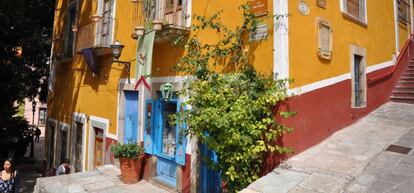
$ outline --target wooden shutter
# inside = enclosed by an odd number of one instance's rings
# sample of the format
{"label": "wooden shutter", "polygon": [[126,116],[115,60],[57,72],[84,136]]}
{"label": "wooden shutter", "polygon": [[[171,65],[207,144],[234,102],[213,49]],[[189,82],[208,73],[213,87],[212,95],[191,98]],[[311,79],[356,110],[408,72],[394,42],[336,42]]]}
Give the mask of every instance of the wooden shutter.
{"label": "wooden shutter", "polygon": [[346,3],[347,13],[358,18],[361,18],[359,17],[360,15],[360,0],[346,0]]}

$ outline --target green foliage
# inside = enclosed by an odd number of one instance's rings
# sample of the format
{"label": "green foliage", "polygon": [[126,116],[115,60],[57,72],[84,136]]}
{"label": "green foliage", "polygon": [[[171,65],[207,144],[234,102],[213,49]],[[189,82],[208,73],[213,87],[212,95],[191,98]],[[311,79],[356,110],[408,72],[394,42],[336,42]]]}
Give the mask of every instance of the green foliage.
{"label": "green foliage", "polygon": [[[16,113],[15,102],[22,102],[24,98],[34,99],[38,96],[41,101],[45,102],[47,97],[47,86],[48,66],[51,47],[51,36],[53,28],[54,10],[54,1],[46,0],[2,0],[0,3],[0,89],[0,105],[0,129],[2,129],[0,136],[0,141],[4,142],[17,137],[18,144],[10,143],[12,147],[17,147],[25,150],[25,147],[20,148],[20,141],[27,141],[19,132],[28,132],[27,124],[18,124],[19,128],[15,127],[17,122],[24,123],[26,120],[18,120],[14,117]],[[13,149],[0,144],[0,152],[7,152]],[[22,51],[21,55],[17,55],[17,48],[20,47]]]}
{"label": "green foliage", "polygon": [[143,154],[144,150],[141,146],[135,143],[132,143],[122,144],[119,143],[115,145],[111,145],[110,149],[113,154],[114,152],[114,157],[118,159],[119,158],[121,157],[126,158],[131,158],[133,159],[138,158],[139,155]]}
{"label": "green foliage", "polygon": [[[249,34],[255,31],[259,21],[250,13],[247,4],[240,7],[244,19],[242,25],[231,28],[220,22],[220,11],[211,17],[195,16],[197,24],[192,27],[193,34],[184,42],[182,37],[172,43],[176,45],[182,45],[187,53],[181,58],[176,66],[176,70],[194,76],[179,94],[190,98],[182,104],[190,108],[177,114],[181,126],[184,122],[189,126],[188,132],[199,139],[200,143],[206,144],[209,149],[216,152],[218,161],[214,162],[207,157],[203,157],[204,161],[208,163],[212,169],[222,172],[222,178],[225,182],[229,192],[237,192],[259,178],[265,159],[266,154],[270,152],[289,153],[291,150],[278,144],[276,140],[293,129],[277,123],[275,117],[281,115],[286,118],[295,114],[290,112],[277,112],[276,105],[288,97],[286,87],[288,80],[274,80],[272,75],[263,75],[258,73],[249,61],[249,53],[244,49],[254,43],[247,40]],[[197,35],[202,30],[214,30],[219,40],[213,43],[203,43]],[[220,73],[216,71],[218,65],[226,71]],[[176,121],[176,116],[171,118]]]}

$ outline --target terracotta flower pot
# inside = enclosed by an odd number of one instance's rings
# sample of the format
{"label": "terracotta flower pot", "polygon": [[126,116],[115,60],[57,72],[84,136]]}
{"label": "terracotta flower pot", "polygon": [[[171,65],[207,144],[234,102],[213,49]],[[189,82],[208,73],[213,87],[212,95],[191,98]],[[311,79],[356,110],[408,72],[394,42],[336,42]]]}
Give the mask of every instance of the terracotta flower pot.
{"label": "terracotta flower pot", "polygon": [[141,169],[143,164],[144,156],[145,155],[142,155],[135,159],[119,157],[121,158],[119,158],[121,170],[122,181],[127,184],[132,184],[138,182],[141,175]]}
{"label": "terracotta flower pot", "polygon": [[161,31],[162,27],[162,22],[157,20],[154,20],[153,23],[153,27],[155,31]]}
{"label": "terracotta flower pot", "polygon": [[145,27],[143,26],[135,26],[134,30],[136,30],[134,32],[136,36],[143,36],[145,33]]}

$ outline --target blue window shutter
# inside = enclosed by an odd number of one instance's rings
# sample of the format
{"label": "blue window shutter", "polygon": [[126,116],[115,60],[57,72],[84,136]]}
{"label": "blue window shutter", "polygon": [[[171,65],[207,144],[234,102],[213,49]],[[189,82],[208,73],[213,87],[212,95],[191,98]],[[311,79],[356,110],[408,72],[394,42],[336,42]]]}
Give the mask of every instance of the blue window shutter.
{"label": "blue window shutter", "polygon": [[145,119],[144,138],[144,146],[145,152],[149,154],[153,154],[153,143],[154,123],[154,104],[152,100],[148,100],[147,99],[144,114],[145,112]]}
{"label": "blue window shutter", "polygon": [[[178,124],[176,124],[176,147],[176,156],[175,154],[176,163],[180,164],[181,165],[185,165],[186,149],[186,144],[187,140],[185,132],[186,125],[184,123],[180,128],[180,125]],[[181,109],[180,104],[181,103],[177,102],[177,111],[178,113]],[[177,122],[178,123],[178,119]]]}

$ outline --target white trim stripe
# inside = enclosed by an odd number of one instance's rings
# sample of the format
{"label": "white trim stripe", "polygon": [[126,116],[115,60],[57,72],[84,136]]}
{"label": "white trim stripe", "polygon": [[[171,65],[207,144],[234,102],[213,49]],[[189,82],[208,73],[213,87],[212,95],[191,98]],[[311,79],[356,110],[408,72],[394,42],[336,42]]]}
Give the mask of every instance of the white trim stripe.
{"label": "white trim stripe", "polygon": [[[332,85],[348,79],[352,79],[350,73],[346,73],[341,75],[340,75],[322,80],[305,85],[300,87],[296,87],[288,90],[288,93],[291,94],[298,95],[302,94],[318,89]],[[153,83],[175,82],[181,82],[187,80],[192,77],[188,76],[169,76],[167,77],[155,77],[151,79]],[[393,59],[389,61],[383,62],[378,64],[367,67],[366,72],[369,73],[389,67],[394,65]]]}
{"label": "white trim stripe", "polygon": [[384,68],[389,67],[394,65],[394,63],[391,59],[390,61],[382,62],[384,63],[379,63],[379,64],[367,67],[367,73],[368,73],[379,70]]}
{"label": "white trim stripe", "polygon": [[[289,95],[298,95],[306,93],[311,91],[329,86],[346,80],[351,79],[351,77],[350,73],[346,73],[338,76],[326,79],[308,84],[300,87],[296,87],[288,90]],[[367,69],[367,73],[368,73],[382,69],[391,66],[393,66],[393,61],[391,60],[392,61],[388,61],[375,65],[369,66]]]}
{"label": "white trim stripe", "polygon": [[[289,36],[288,31],[289,33],[288,17],[274,17],[274,59],[273,57],[274,63],[273,72],[275,78],[280,79],[289,78]],[[288,0],[273,0],[273,10],[275,15],[288,15]]]}
{"label": "white trim stripe", "polygon": [[192,76],[168,76],[166,77],[155,77],[151,78],[151,83],[157,83],[174,82],[182,82],[187,80]]}

